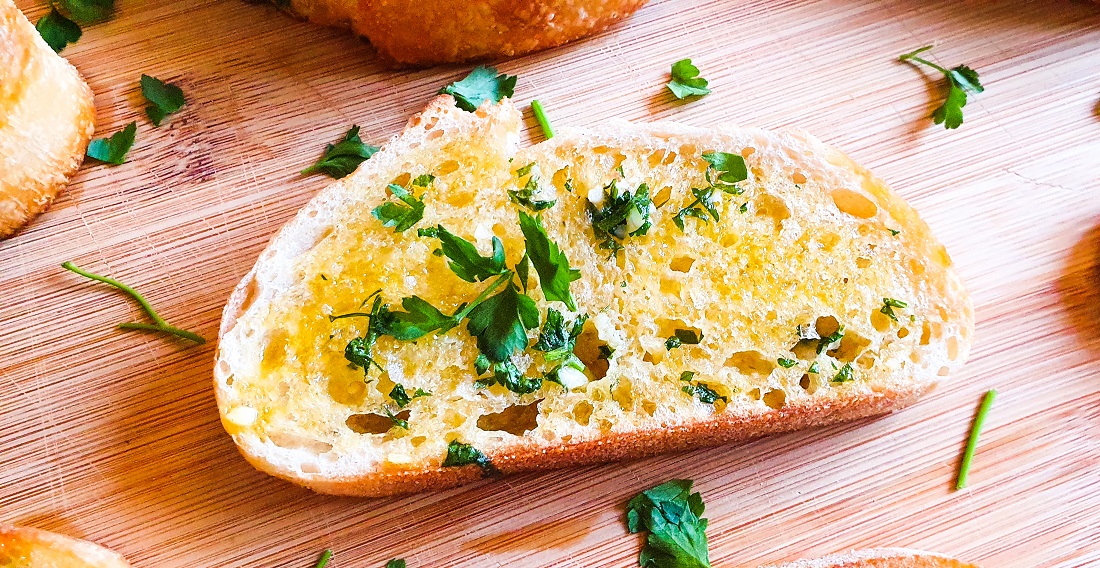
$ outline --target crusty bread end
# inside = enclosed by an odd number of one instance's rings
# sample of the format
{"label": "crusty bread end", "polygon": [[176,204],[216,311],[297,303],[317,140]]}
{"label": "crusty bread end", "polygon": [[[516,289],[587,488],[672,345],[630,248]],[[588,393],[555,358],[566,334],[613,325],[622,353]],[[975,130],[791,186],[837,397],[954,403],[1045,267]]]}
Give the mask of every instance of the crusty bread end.
{"label": "crusty bread end", "polygon": [[0,525],[0,568],[127,568],[131,565],[120,555],[105,548],[87,541],[33,528]]}
{"label": "crusty bread end", "polygon": [[855,551],[813,559],[805,559],[779,565],[770,566],[761,568],[979,568],[976,564],[966,563],[941,554],[901,548],[882,548]]}

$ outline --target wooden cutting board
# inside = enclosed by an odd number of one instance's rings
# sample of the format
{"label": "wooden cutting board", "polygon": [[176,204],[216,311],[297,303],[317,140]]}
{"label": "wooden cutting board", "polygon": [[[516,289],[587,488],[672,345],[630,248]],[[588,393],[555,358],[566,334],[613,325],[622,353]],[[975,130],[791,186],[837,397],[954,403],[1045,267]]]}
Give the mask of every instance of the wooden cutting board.
{"label": "wooden cutting board", "polygon": [[[1100,566],[1100,5],[1079,1],[820,0],[655,1],[622,25],[576,45],[500,63],[500,69],[520,76],[516,100],[541,99],[558,127],[610,118],[805,128],[845,150],[889,182],[923,214],[955,259],[977,307],[974,356],[961,373],[915,407],[885,418],[627,463],[508,478],[441,493],[381,500],[328,498],[271,478],[247,466],[219,423],[210,385],[214,343],[196,347],[164,337],[117,331],[114,324],[143,317],[123,295],[59,269],[65,259],[137,286],[169,321],[214,339],[225,298],[271,235],[328,180],[296,174],[354,123],[375,144],[386,140],[443,85],[464,75],[470,66],[413,71],[384,69],[365,42],[291,19],[269,7],[230,0],[120,0],[117,15],[65,51],[96,92],[99,137],[138,120],[138,141],[124,166],[86,165],[52,210],[0,247],[0,519],[89,538],[123,552],[137,567],[312,566],[322,549],[336,550],[336,567],[381,567],[390,557],[406,557],[410,566],[635,566],[641,539],[626,533],[622,506],[632,494],[673,477],[692,477],[705,498],[714,566],[744,567],[864,547],[905,546],[942,551],[993,567]],[[969,64],[979,71],[988,91],[971,99],[962,128],[947,132],[925,118],[944,96],[942,79],[896,62],[896,55],[932,42],[943,65]],[[156,130],[145,119],[137,81],[142,72],[180,83],[189,101],[185,110]],[[1001,392],[987,424],[968,489],[952,491],[958,461],[980,394],[994,386]],[[711,83],[714,94],[684,105],[663,89],[671,62],[691,56]],[[34,21],[46,11],[31,0],[18,0]]]}

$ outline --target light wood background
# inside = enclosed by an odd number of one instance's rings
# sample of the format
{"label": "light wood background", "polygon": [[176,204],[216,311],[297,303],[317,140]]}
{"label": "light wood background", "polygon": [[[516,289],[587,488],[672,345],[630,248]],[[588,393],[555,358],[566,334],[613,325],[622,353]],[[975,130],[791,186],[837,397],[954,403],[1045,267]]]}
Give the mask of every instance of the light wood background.
{"label": "light wood background", "polygon": [[[0,247],[0,519],[87,537],[124,553],[137,567],[312,566],[322,548],[336,549],[335,567],[379,567],[392,556],[406,557],[410,566],[634,566],[641,541],[624,530],[622,506],[635,492],[676,476],[692,477],[705,498],[714,565],[744,567],[871,546],[909,546],[946,552],[993,567],[1099,566],[1100,555],[1100,6],[1084,1],[819,0],[655,1],[621,26],[572,46],[500,63],[501,70],[520,75],[517,100],[541,99],[558,126],[586,124],[605,117],[806,128],[868,165],[920,210],[955,258],[976,304],[977,334],[972,360],[958,376],[917,406],[887,418],[640,461],[513,478],[440,493],[379,501],[325,497],[265,476],[246,464],[220,426],[211,390],[212,342],[198,348],[158,336],[116,331],[112,325],[142,316],[124,296],[59,269],[67,259],[142,289],[169,321],[214,339],[224,299],[270,237],[327,179],[296,174],[354,122],[368,141],[384,142],[444,84],[465,74],[470,66],[414,71],[384,69],[367,45],[342,33],[291,20],[269,7],[230,0],[120,0],[116,18],[91,28],[66,53],[95,90],[100,137],[138,120],[138,141],[124,166],[86,165],[52,209],[23,233]],[[966,63],[979,70],[987,93],[972,98],[962,129],[947,132],[925,118],[944,96],[942,80],[895,61],[896,55],[932,42],[944,66]],[[137,80],[142,72],[180,83],[189,101],[184,111],[156,130],[145,119]],[[993,386],[1001,392],[988,423],[967,491],[951,491],[957,464],[980,395]],[[675,103],[663,88],[671,62],[691,56],[715,92],[690,104]],[[46,9],[30,0],[17,1],[35,21]]]}

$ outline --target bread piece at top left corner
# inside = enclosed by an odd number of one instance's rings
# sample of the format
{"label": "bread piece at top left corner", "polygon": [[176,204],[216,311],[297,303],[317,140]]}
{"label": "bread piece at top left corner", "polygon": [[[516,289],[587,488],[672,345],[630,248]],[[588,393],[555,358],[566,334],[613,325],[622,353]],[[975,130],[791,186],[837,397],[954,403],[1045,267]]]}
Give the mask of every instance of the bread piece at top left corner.
{"label": "bread piece at top left corner", "polygon": [[40,36],[36,29],[11,0],[0,0],[0,239],[9,237],[47,208],[81,165],[90,139],[94,131],[94,110],[93,93],[74,67],[52,50]]}
{"label": "bread piece at top left corner", "polygon": [[108,549],[90,542],[34,528],[10,526],[0,524],[0,568],[130,568],[130,564],[120,555]]}

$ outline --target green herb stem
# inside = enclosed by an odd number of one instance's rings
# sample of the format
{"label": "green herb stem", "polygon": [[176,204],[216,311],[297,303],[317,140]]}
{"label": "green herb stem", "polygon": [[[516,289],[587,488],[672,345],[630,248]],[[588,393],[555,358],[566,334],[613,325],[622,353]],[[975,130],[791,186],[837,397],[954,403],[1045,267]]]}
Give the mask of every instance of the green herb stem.
{"label": "green herb stem", "polygon": [[333,556],[333,551],[330,549],[326,549],[322,554],[319,559],[317,563],[315,568],[325,568],[329,563]]}
{"label": "green herb stem", "polygon": [[134,298],[155,323],[155,325],[135,323],[127,323],[119,324],[119,329],[134,329],[166,332],[176,336],[202,344],[206,342],[205,338],[193,333],[171,326],[167,321],[160,317],[149,303],[141,294],[131,287],[116,280],[89,272],[78,267],[70,261],[65,261],[61,266],[68,270],[90,279],[113,286]]}
{"label": "green herb stem", "polygon": [[512,271],[508,270],[499,277],[476,298],[469,304],[461,310],[452,316],[453,320],[460,323],[475,307],[486,299],[497,289],[503,284],[511,280],[513,275]]}
{"label": "green herb stem", "polygon": [[985,419],[996,397],[997,392],[994,388],[985,393],[985,395],[974,419],[973,424],[964,454],[961,462],[956,485],[956,490],[960,490],[966,487],[968,478],[968,474],[975,454],[980,434],[984,424]]}
{"label": "green herb stem", "polygon": [[530,105],[537,121],[541,127],[545,137],[547,139],[553,138],[554,134],[552,127],[539,100],[532,100]]}

